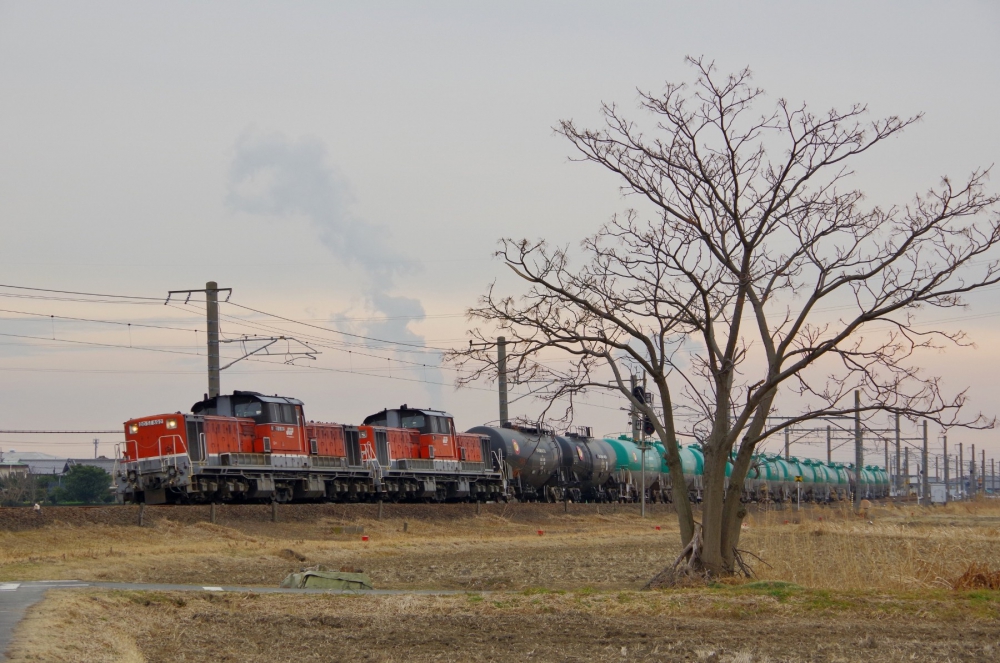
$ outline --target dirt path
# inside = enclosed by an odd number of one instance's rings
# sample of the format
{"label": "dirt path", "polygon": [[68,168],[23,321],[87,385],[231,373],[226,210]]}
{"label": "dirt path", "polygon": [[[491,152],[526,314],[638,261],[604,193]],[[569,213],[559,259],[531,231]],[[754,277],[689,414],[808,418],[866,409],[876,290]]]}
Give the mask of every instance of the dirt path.
{"label": "dirt path", "polygon": [[252,663],[295,661],[641,661],[705,660],[722,662],[779,661],[994,661],[1000,653],[1000,597],[997,593],[901,595],[833,593],[767,587],[660,592],[497,593],[484,596],[341,596],[151,592],[52,591],[46,600],[31,610],[11,653],[11,660],[130,660],[151,663],[237,661]]}

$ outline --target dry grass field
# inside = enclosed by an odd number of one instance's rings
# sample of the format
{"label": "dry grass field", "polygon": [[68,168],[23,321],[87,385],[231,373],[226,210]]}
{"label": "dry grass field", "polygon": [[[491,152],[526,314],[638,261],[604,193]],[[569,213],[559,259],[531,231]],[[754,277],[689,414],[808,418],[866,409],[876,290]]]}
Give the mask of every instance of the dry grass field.
{"label": "dry grass field", "polygon": [[[56,579],[276,586],[287,573],[312,564],[362,567],[380,589],[461,589],[470,593],[452,596],[329,596],[52,590],[21,624],[10,655],[13,661],[241,661],[686,660],[741,661],[1000,660],[1000,591],[954,591],[951,584],[973,564],[1000,571],[1000,504],[980,502],[933,508],[876,506],[864,520],[838,507],[752,512],[740,546],[761,557],[757,581],[703,589],[641,592],[641,585],[672,559],[680,545],[672,515],[660,506],[643,521],[634,509],[579,505],[566,515],[558,505],[473,511],[428,507],[398,508],[379,521],[370,513],[330,512],[321,517],[273,523],[263,518],[228,518],[222,508],[218,524],[160,518],[144,528],[55,519],[40,527],[0,532],[0,580]],[[363,527],[369,541],[343,531],[343,526]]]}

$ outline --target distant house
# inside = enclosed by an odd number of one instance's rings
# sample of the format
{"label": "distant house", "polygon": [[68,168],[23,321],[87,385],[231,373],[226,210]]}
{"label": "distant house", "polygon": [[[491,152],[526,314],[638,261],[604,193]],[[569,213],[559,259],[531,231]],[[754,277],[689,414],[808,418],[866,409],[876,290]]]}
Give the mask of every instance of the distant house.
{"label": "distant house", "polygon": [[34,475],[38,481],[35,486],[41,488],[40,500],[51,497],[64,485],[63,478],[74,466],[93,466],[102,469],[109,475],[108,484],[109,494],[116,495],[116,487],[113,480],[116,459],[104,457],[92,458],[65,458],[39,452],[27,452],[5,451],[0,462],[0,480],[15,472],[23,476]]}
{"label": "distant house", "polygon": [[0,479],[1,479],[11,476],[27,476],[29,472],[29,466],[20,462],[11,462],[5,461],[0,463]]}
{"label": "distant house", "polygon": [[75,465],[99,467],[112,476],[116,460],[112,458],[107,458],[102,456],[95,459],[90,458],[76,459],[67,459],[63,469],[63,473],[69,472],[70,468]]}
{"label": "distant house", "polygon": [[64,471],[67,459],[39,452],[21,452],[9,451],[4,453],[4,462],[16,462],[27,465],[31,474],[40,475],[62,475]]}
{"label": "distant house", "polygon": [[65,458],[39,452],[16,452],[12,451],[4,453],[3,461],[26,466],[32,475],[53,475],[57,476],[65,474],[73,465],[83,465],[100,467],[109,474],[113,474],[115,459],[103,457],[95,458]]}

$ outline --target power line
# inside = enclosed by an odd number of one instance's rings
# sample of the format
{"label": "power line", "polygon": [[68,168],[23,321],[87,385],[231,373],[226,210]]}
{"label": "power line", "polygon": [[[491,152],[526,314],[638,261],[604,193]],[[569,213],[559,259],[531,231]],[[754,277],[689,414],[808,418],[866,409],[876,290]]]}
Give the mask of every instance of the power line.
{"label": "power line", "polygon": [[109,434],[124,433],[120,428],[113,430],[0,430],[0,434],[86,434]]}
{"label": "power line", "polygon": [[4,288],[20,290],[82,296],[115,299],[155,301],[157,302],[162,301],[162,297],[158,298],[124,295],[104,294],[50,289],[0,284],[0,288]]}
{"label": "power line", "polygon": [[[429,368],[460,373],[459,369],[421,362],[416,362],[346,349],[350,347],[366,347],[360,344],[344,344],[344,346],[331,345],[328,343],[314,342],[313,339],[327,340],[322,337],[311,335],[300,335],[305,339],[320,347],[359,356],[382,360],[422,368]],[[52,319],[70,320],[133,327],[138,327],[200,333],[200,330],[147,324],[61,316],[5,309],[0,309],[0,312],[6,312]],[[283,330],[232,316],[222,316],[237,324],[264,331],[283,332]],[[155,348],[148,346],[142,346],[138,347],[129,345],[129,349],[145,349],[159,352],[163,348],[186,348],[190,346],[162,346]],[[127,347],[121,345],[88,343],[79,341],[65,340],[67,343],[95,345],[99,347]],[[9,336],[58,341],[54,337],[50,339],[39,337],[8,335]],[[179,306],[171,306],[182,311]]]}
{"label": "power line", "polygon": [[440,348],[435,348],[430,346],[396,341],[391,341],[342,331],[295,320],[235,303],[231,301],[228,304],[263,315],[267,315],[282,320],[325,331],[363,340],[381,343],[389,345],[398,345],[402,346],[443,351],[447,351],[450,349]]}
{"label": "power line", "polygon": [[199,333],[199,330],[173,327],[140,323],[81,318],[64,316],[52,315],[5,309],[0,309],[0,312],[26,315],[45,318],[77,321],[133,327],[137,327],[181,331]]}
{"label": "power line", "polygon": [[35,295],[0,292],[0,297],[4,297],[20,299],[53,301],[72,302],[96,304],[115,304],[153,306],[161,305],[159,302],[127,300],[84,299],[78,298]]}
{"label": "power line", "polygon": [[[289,333],[287,329],[272,326],[256,321],[220,313],[220,320],[226,320],[242,326],[270,333],[284,334]],[[340,341],[313,334],[297,334],[301,339],[331,343],[340,343],[339,347],[350,348],[369,348],[369,344],[359,343],[352,343],[348,341]],[[411,348],[401,347],[394,348],[393,352],[406,353],[427,353],[439,351],[437,349],[427,346],[422,346],[410,343]],[[187,312],[181,305],[167,304],[173,308]],[[382,357],[396,362],[401,360]],[[331,350],[338,347],[327,345]],[[306,324],[296,321],[292,321],[298,324]],[[321,326],[316,328],[323,329]]]}
{"label": "power line", "polygon": [[[399,341],[390,341],[360,334],[356,334],[296,320],[230,301],[233,306],[279,320],[351,338],[397,347],[399,352],[430,351],[447,352],[449,349]],[[144,297],[127,295],[109,295],[97,293],[38,288],[0,284],[0,288],[4,288],[54,294],[107,299],[109,303],[124,303],[159,304],[163,298]],[[201,357],[199,353],[151,347],[103,343],[62,339],[25,335],[0,333],[0,336],[50,342],[61,342],[92,347],[141,350]],[[451,386],[451,384],[423,379],[378,374],[369,372],[370,368],[363,371],[293,364],[300,369],[315,370],[413,382],[443,386]],[[461,371],[448,367],[443,367],[357,352],[361,356],[409,365],[414,367]],[[232,316],[223,316],[240,325],[268,329],[267,325]],[[57,316],[62,319],[131,326],[131,323]],[[0,292],[0,296],[8,296],[43,299],[66,299],[64,298],[52,298],[40,295],[22,295]],[[589,403],[577,395],[576,399],[581,405],[612,410],[616,408]],[[190,332],[196,330],[150,325],[142,325],[147,327]],[[335,346],[316,344],[353,355],[354,351]],[[8,311],[20,314],[47,317],[43,314],[16,311]],[[480,391],[493,391],[490,389],[465,385],[468,389]],[[302,338],[314,338],[329,342],[335,341],[312,335],[307,335]],[[94,298],[84,300],[69,300],[91,303],[95,303]],[[275,363],[256,359],[255,363]],[[178,310],[185,310],[178,306],[167,303]],[[271,327],[269,331],[285,331]],[[57,317],[50,314],[49,319]],[[288,366],[282,362],[281,366]],[[414,348],[408,350],[402,348]],[[184,303],[189,306],[189,302]]]}
{"label": "power line", "polygon": [[[0,333],[0,336],[16,338],[20,338],[50,342],[70,343],[80,345],[97,347],[149,351],[173,354],[181,354],[191,356],[202,356],[196,353],[143,346],[133,346],[63,339],[14,334],[4,333]],[[171,346],[174,347],[184,347],[182,346]]]}
{"label": "power line", "polygon": [[[89,447],[93,445],[92,441],[88,440],[74,441],[54,441],[24,440],[0,440],[0,444],[11,445],[15,444],[19,446],[42,446],[47,447],[51,445],[64,445],[69,446],[86,445]],[[122,440],[102,440],[100,444],[113,444],[124,441],[124,434]],[[18,452],[9,449],[5,452],[5,454]],[[119,433],[122,431],[115,431]]]}

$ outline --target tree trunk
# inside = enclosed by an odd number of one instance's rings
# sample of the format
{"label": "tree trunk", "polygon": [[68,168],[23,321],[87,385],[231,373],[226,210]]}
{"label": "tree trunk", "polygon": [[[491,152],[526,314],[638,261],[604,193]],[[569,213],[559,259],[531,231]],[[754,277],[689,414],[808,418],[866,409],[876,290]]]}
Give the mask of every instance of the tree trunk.
{"label": "tree trunk", "polygon": [[677,513],[680,530],[682,546],[686,546],[692,539],[695,533],[692,509],[681,463],[679,449],[676,439],[670,441],[662,440],[666,453],[666,458],[671,478],[671,490],[673,502]]}
{"label": "tree trunk", "polygon": [[747,512],[741,500],[743,487],[752,464],[756,443],[749,442],[758,438],[763,430],[777,390],[772,389],[766,394],[757,408],[737,452],[723,511],[721,550],[727,566],[735,572],[736,568],[737,550],[742,530],[742,522]]}
{"label": "tree trunk", "polygon": [[743,486],[752,463],[754,446],[749,444],[745,444],[740,447],[735,460],[728,490],[726,492],[726,501],[723,509],[721,550],[726,566],[732,571],[736,571],[736,553],[742,529],[742,522],[746,514],[746,509],[741,500]]}
{"label": "tree trunk", "polygon": [[693,513],[684,476],[673,418],[672,402],[669,387],[663,374],[653,376],[659,392],[664,415],[662,421],[655,424],[657,432],[664,446],[666,458],[671,478],[671,488],[673,503],[677,512],[682,546],[688,546],[695,534]]}
{"label": "tree trunk", "polygon": [[702,521],[704,549],[702,553],[702,562],[705,569],[713,575],[726,575],[732,572],[732,568],[726,566],[723,548],[723,515],[724,509],[727,454],[719,452],[717,441],[710,438],[704,452],[705,459],[704,476],[704,495]]}

